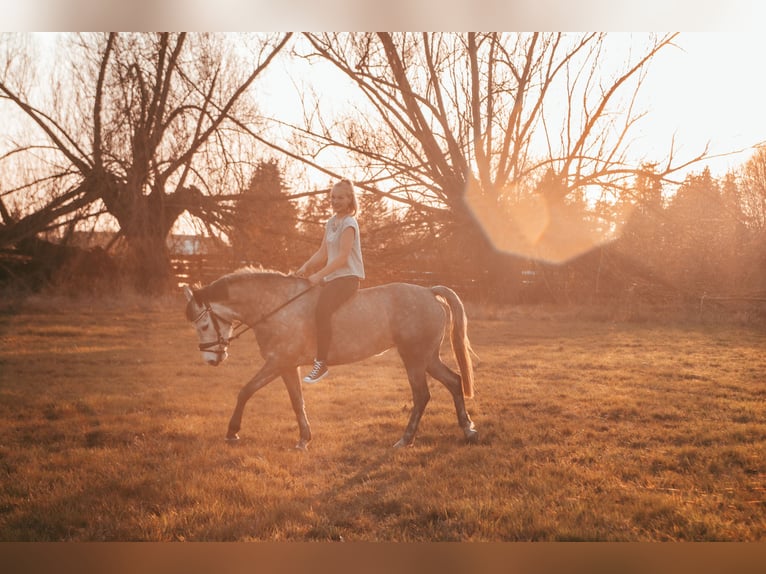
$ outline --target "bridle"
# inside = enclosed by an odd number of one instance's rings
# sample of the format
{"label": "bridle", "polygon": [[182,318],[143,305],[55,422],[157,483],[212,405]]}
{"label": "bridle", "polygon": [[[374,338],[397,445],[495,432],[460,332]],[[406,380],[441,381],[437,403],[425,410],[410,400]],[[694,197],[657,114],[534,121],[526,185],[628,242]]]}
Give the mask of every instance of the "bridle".
{"label": "bridle", "polygon": [[225,352],[231,340],[236,337],[226,338],[222,334],[219,322],[220,317],[213,311],[209,302],[205,302],[202,311],[193,321],[194,324],[198,323],[206,314],[210,316],[211,322],[215,331],[216,337],[216,341],[204,343],[199,343],[198,347],[200,351],[209,351],[214,347],[218,346],[219,348],[214,352],[221,354]]}
{"label": "bridle", "polygon": [[221,331],[219,320],[224,320],[214,312],[209,302],[205,301],[201,312],[193,321],[194,325],[207,314],[209,314],[216,336],[216,340],[208,343],[200,343],[198,347],[200,351],[212,352],[210,350],[215,347],[219,347],[215,352],[222,355],[227,349],[230,342],[238,338],[243,334],[275,314],[294,301],[310,291],[316,285],[312,285],[265,314],[249,325],[245,325],[243,329],[228,338],[224,337]]}

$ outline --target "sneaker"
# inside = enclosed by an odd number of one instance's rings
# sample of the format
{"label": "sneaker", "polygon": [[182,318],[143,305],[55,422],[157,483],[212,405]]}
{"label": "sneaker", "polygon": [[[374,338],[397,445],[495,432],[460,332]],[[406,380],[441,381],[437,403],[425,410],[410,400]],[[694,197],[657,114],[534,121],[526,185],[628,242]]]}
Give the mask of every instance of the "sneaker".
{"label": "sneaker", "polygon": [[303,383],[313,384],[317,383],[329,373],[328,369],[325,363],[322,361],[315,360],[313,368],[311,372],[307,376],[303,378]]}

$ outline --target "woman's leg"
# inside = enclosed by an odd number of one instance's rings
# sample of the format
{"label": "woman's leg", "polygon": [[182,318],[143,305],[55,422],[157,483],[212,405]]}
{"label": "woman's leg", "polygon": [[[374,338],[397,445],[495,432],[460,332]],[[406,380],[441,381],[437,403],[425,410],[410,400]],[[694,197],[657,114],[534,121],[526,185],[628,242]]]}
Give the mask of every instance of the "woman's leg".
{"label": "woman's leg", "polygon": [[359,287],[359,281],[357,277],[350,276],[336,279],[329,282],[322,287],[318,300],[316,311],[317,339],[317,349],[316,360],[326,362],[331,340],[331,318],[333,313],[356,293]]}

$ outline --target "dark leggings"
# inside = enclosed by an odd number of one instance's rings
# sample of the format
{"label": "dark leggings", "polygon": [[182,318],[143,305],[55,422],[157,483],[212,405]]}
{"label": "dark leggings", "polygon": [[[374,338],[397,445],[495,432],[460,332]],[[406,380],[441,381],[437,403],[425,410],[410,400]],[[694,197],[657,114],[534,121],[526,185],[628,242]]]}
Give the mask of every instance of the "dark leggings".
{"label": "dark leggings", "polygon": [[330,344],[331,334],[331,316],[343,303],[347,301],[358,291],[360,280],[355,276],[344,276],[332,280],[323,285],[320,292],[316,309],[317,341],[317,352],[316,359],[320,361],[326,361]]}

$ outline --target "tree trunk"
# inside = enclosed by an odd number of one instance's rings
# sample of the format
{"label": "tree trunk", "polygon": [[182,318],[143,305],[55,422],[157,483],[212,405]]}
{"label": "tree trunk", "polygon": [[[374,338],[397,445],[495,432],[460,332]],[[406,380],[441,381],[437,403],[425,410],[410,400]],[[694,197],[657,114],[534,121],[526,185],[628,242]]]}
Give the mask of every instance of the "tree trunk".
{"label": "tree trunk", "polygon": [[[119,222],[121,231],[127,242],[127,257],[124,268],[127,278],[138,292],[146,294],[159,294],[172,287],[173,273],[167,239],[173,224],[186,207],[186,203],[175,194],[167,195],[159,188],[146,195],[133,192],[123,184],[115,184],[104,196],[107,207]],[[185,200],[187,194],[182,194]]]}
{"label": "tree trunk", "polygon": [[167,233],[157,232],[144,235],[126,235],[128,250],[125,269],[136,291],[143,294],[151,295],[163,293],[172,287],[174,278],[169,251],[166,241]]}

